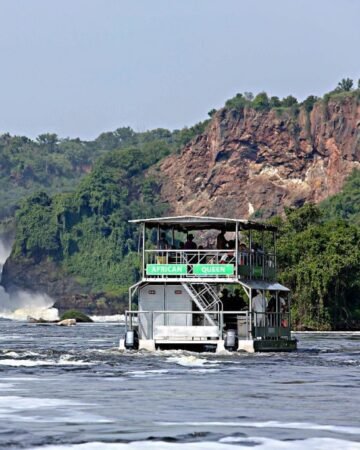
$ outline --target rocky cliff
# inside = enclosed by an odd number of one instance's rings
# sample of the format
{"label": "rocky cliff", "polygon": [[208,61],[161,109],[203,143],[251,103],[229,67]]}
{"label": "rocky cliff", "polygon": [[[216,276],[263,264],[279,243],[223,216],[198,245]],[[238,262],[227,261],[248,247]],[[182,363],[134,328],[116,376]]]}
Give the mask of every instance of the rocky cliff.
{"label": "rocky cliff", "polygon": [[266,217],[283,211],[284,206],[300,205],[308,201],[319,202],[340,190],[345,179],[354,168],[360,167],[360,104],[357,96],[339,95],[324,101],[318,101],[310,112],[302,108],[295,112],[291,109],[259,111],[247,108],[237,110],[224,108],[216,113],[205,132],[185,147],[180,154],[170,156],[163,161],[160,170],[162,178],[161,198],[167,203],[174,214],[222,215],[232,217]]}
{"label": "rocky cliff", "polygon": [[19,289],[44,292],[53,297],[59,309],[76,308],[91,314],[98,313],[107,314],[122,311],[127,300],[127,288],[138,279],[138,236],[135,229],[128,224],[128,219],[154,216],[166,213],[265,218],[283,211],[284,207],[294,205],[298,206],[309,201],[317,203],[338,192],[349,174],[355,168],[360,168],[360,90],[351,92],[335,93],[308,106],[279,107],[275,108],[226,107],[216,112],[208,123],[196,128],[197,135],[180,148],[159,139],[159,129],[151,148],[145,141],[136,150],[132,147],[112,151],[96,163],[95,167],[72,194],[59,194],[51,198],[45,194],[30,196],[17,212],[17,231],[13,252],[4,267],[2,283],[8,290]]}

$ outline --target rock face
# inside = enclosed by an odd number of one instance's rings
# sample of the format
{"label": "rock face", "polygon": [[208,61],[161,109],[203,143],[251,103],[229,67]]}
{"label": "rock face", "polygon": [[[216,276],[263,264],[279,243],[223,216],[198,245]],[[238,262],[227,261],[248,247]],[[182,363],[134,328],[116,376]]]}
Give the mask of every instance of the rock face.
{"label": "rock face", "polygon": [[357,99],[351,96],[325,103],[317,102],[310,114],[302,108],[297,116],[286,112],[281,115],[273,110],[259,112],[249,108],[239,111],[222,109],[215,114],[205,133],[185,147],[180,155],[172,155],[165,159],[160,168],[162,179],[161,197],[170,207],[172,213],[178,215],[187,214],[238,217],[246,218],[252,215],[265,217],[282,212],[285,206],[300,205],[308,201],[319,202],[340,190],[345,179],[354,168],[360,168],[360,106]]}

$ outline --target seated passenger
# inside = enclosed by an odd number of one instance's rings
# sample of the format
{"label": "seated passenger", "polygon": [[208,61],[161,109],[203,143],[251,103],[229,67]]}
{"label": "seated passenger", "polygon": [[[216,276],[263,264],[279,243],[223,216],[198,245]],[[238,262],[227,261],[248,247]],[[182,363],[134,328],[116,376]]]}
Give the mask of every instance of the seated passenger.
{"label": "seated passenger", "polygon": [[229,240],[227,244],[229,251],[223,254],[220,260],[220,264],[230,263],[234,263],[235,261],[235,250],[236,244],[235,240]]}
{"label": "seated passenger", "polygon": [[184,245],[184,249],[186,250],[190,250],[197,249],[197,244],[192,240],[194,240],[194,236],[191,234],[189,234],[187,238],[187,240]]}

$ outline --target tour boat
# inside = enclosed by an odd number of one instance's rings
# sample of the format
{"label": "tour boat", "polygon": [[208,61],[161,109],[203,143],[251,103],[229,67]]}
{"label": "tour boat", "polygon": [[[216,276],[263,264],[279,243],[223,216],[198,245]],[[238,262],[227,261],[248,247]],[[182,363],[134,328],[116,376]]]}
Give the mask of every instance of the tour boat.
{"label": "tour boat", "polygon": [[129,306],[125,314],[126,322],[125,336],[120,340],[120,349],[127,350],[186,349],[200,351],[295,351],[298,343],[291,333],[290,290],[277,281],[276,239],[278,230],[275,226],[255,221],[215,217],[181,216],[130,220],[132,224],[139,226],[139,252],[141,256],[140,280],[129,288]]}

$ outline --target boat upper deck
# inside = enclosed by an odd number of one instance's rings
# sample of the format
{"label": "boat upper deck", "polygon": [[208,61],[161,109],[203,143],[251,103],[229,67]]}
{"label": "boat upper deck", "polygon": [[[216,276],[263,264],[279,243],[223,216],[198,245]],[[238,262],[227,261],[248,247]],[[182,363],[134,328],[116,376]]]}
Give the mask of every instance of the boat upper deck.
{"label": "boat upper deck", "polygon": [[[276,227],[255,221],[213,217],[182,216],[133,220],[129,222],[142,225],[142,281],[204,281],[231,282],[247,279],[276,280]],[[196,244],[192,233],[196,233],[198,242],[203,242],[204,246]],[[271,236],[266,239],[265,234]]]}

